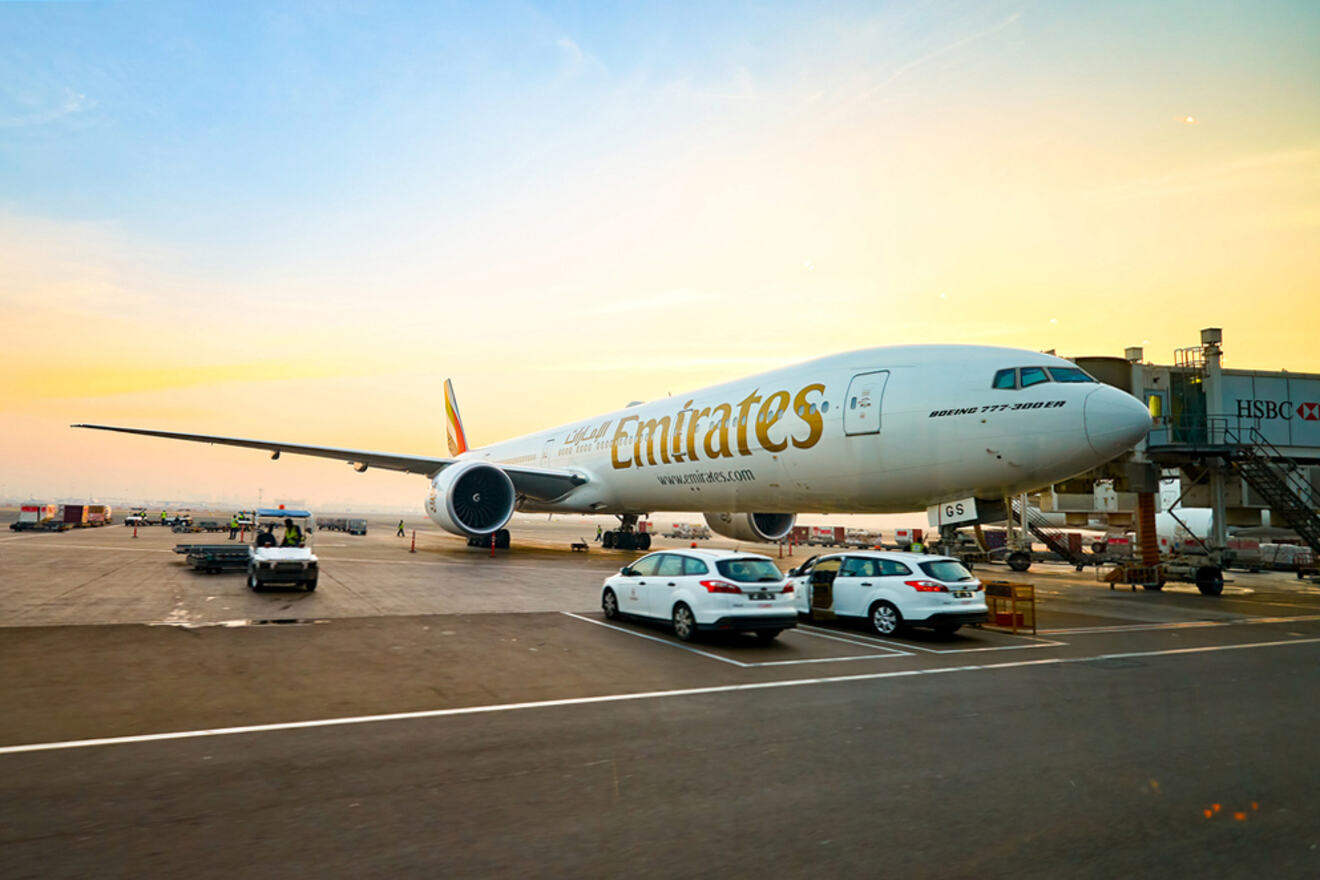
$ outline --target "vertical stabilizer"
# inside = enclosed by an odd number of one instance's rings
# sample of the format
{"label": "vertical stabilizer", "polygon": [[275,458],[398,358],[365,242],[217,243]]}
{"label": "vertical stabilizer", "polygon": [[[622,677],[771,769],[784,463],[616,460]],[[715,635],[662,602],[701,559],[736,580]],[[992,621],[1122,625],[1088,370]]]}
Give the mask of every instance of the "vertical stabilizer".
{"label": "vertical stabilizer", "polygon": [[468,450],[466,438],[461,418],[453,389],[452,380],[446,379],[444,385],[448,448],[451,456],[456,456]]}

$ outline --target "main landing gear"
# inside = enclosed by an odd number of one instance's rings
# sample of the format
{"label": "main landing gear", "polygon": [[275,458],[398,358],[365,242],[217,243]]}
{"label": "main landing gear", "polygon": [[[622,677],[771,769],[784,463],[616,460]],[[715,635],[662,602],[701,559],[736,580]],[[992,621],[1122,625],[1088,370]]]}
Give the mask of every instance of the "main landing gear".
{"label": "main landing gear", "polygon": [[490,548],[493,540],[495,549],[508,549],[510,545],[510,532],[506,529],[499,529],[491,535],[479,537],[471,537],[466,540],[469,547]]}
{"label": "main landing gear", "polygon": [[651,534],[636,531],[636,526],[639,516],[633,514],[617,515],[620,522],[620,528],[603,532],[601,539],[602,547],[606,549],[635,550],[646,551],[650,549],[651,543]]}

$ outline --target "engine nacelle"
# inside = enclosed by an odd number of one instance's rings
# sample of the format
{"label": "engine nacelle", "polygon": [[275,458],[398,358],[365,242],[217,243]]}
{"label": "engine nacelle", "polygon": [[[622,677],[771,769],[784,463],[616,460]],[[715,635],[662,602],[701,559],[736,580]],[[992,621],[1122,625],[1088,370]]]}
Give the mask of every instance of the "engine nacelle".
{"label": "engine nacelle", "polygon": [[486,537],[504,527],[510,519],[515,509],[516,495],[511,479],[498,467],[480,461],[462,461],[444,468],[433,480],[432,489],[426,503],[427,514],[437,525],[451,533],[470,538]]}
{"label": "engine nacelle", "polygon": [[711,530],[725,537],[740,541],[765,542],[774,543],[787,536],[791,531],[795,522],[796,514],[772,513],[705,513],[704,517]]}

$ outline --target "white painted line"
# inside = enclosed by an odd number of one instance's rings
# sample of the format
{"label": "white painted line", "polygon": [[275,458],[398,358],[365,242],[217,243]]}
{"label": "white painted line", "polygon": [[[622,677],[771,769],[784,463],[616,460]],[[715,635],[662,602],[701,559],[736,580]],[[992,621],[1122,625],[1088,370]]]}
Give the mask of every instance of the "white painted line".
{"label": "white painted line", "polygon": [[744,668],[748,667],[753,664],[744,663],[684,645],[679,644],[664,638],[643,633],[627,628],[599,621],[572,612],[562,611],[560,613],[572,618],[617,631],[632,636],[660,643],[669,647],[675,648],[722,662]]}
{"label": "white painted line", "polygon": [[1320,615],[1295,615],[1289,616],[1247,618],[1224,620],[1212,620],[1096,626],[1092,627],[1058,628],[1037,631],[1049,634],[1083,634],[1169,630],[1286,623],[1320,620]]}
{"label": "white painted line", "polygon": [[[1068,643],[1020,635],[1014,637],[1031,641],[1031,644],[945,649],[930,648],[906,642],[895,642],[880,637],[858,634],[850,634],[854,639],[865,640],[854,643],[891,648],[898,648],[938,655],[942,655],[1028,649],[1064,646]],[[830,631],[799,624],[797,629],[804,634],[824,634]]]}
{"label": "white painted line", "polygon": [[322,728],[391,721],[414,720],[523,710],[623,702],[747,691],[765,690],[978,671],[988,671],[1051,665],[1064,665],[1090,662],[1315,644],[1320,643],[1320,637],[1281,641],[1107,654],[1086,657],[1046,658],[975,665],[858,674],[656,691],[430,710],[219,728],[7,746],[0,747],[0,755],[257,733]]}
{"label": "white painted line", "polygon": [[[164,549],[144,547],[121,547],[109,545],[94,545],[67,543],[61,542],[58,546],[59,549],[86,549],[149,553],[172,553],[173,549]],[[15,540],[11,538],[1,539],[2,540]],[[46,552],[52,548],[43,548]]]}
{"label": "white painted line", "polygon": [[895,656],[914,656],[911,652],[899,650],[881,645],[873,641],[864,641],[854,638],[850,638],[815,630],[800,625],[789,631],[797,635],[834,641],[868,648],[883,647],[888,651],[892,651]]}
{"label": "white painted line", "polygon": [[895,659],[906,656],[914,656],[895,652],[896,653],[859,655],[806,659],[756,662],[744,664],[749,667],[773,667],[828,663],[848,662],[862,660]]}

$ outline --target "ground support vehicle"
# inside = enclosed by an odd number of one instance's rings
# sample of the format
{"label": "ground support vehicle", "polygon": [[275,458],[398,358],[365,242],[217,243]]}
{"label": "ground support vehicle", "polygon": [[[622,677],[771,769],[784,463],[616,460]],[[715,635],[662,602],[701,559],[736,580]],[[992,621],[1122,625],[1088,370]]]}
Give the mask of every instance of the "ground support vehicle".
{"label": "ground support vehicle", "polygon": [[805,543],[810,546],[819,546],[832,547],[844,545],[846,540],[845,528],[841,527],[827,527],[811,526]]}
{"label": "ground support vehicle", "polygon": [[47,524],[55,520],[58,510],[58,505],[34,501],[21,504],[19,519],[10,525],[10,530],[17,531],[37,530],[46,528]]}
{"label": "ground support vehicle", "polygon": [[251,556],[249,545],[229,543],[212,545],[204,544],[181,544],[175,546],[174,552],[186,556],[188,563],[196,570],[211,573],[218,573],[228,571],[247,571]]}
{"label": "ground support vehicle", "polygon": [[788,573],[794,592],[796,610],[807,618],[828,617],[861,619],[878,635],[892,636],[907,626],[929,627],[940,633],[951,634],[966,624],[985,622],[988,613],[983,586],[956,558],[890,551],[857,551],[812,557]]}
{"label": "ground support vehicle", "polygon": [[691,642],[700,632],[749,631],[765,642],[773,641],[782,630],[795,626],[797,617],[793,602],[793,586],[786,581],[773,561],[765,556],[726,550],[680,549],[655,552],[621,568],[619,573],[606,579],[602,586],[602,608],[607,618],[628,617],[669,621],[677,638]]}
{"label": "ground support vehicle", "polygon": [[[248,565],[248,586],[255,592],[273,584],[300,587],[308,591],[316,590],[319,572],[318,560],[312,550],[316,521],[309,510],[271,509],[257,510],[257,519]],[[296,542],[290,543],[290,528],[296,528],[301,536]]]}
{"label": "ground support vehicle", "polygon": [[364,536],[367,534],[367,522],[364,518],[347,519],[346,530],[349,534]]}

